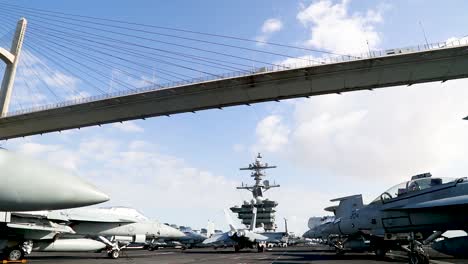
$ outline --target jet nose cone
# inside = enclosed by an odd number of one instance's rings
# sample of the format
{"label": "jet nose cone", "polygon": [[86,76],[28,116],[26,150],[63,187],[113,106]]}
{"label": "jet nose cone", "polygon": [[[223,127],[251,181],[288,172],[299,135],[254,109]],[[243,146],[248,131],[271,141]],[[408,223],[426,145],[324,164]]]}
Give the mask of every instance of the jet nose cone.
{"label": "jet nose cone", "polygon": [[108,196],[100,191],[94,186],[64,170],[54,167],[48,165],[43,162],[35,160],[4,150],[0,150],[0,183],[0,210],[15,211],[53,210],[85,206],[100,203],[109,200]]}
{"label": "jet nose cone", "polygon": [[163,224],[161,229],[162,229],[161,235],[162,237],[171,238],[180,238],[185,237],[185,234],[179,230],[170,226],[166,225]]}
{"label": "jet nose cone", "polygon": [[185,237],[185,234],[179,230],[175,229],[173,230],[175,230],[174,233],[174,237],[179,238]]}
{"label": "jet nose cone", "polygon": [[93,185],[75,176],[71,176],[70,181],[74,184],[66,187],[66,191],[60,192],[60,196],[56,198],[61,198],[63,202],[68,204],[67,208],[75,207],[79,207],[83,206],[96,204],[105,202],[109,200],[109,196],[99,190]]}

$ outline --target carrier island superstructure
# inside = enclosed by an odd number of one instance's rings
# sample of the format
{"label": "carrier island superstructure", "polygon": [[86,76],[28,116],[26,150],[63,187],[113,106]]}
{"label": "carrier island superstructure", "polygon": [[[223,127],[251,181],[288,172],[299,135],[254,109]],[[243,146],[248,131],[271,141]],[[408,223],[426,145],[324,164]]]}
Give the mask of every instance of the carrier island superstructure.
{"label": "carrier island superstructure", "polygon": [[243,224],[249,227],[252,221],[252,205],[257,208],[256,228],[260,228],[262,227],[267,231],[275,231],[277,227],[275,223],[275,209],[278,203],[263,196],[266,191],[270,189],[279,187],[281,186],[274,183],[270,184],[269,180],[264,179],[266,175],[263,170],[275,168],[277,166],[271,166],[267,163],[262,163],[262,157],[259,152],[254,163],[250,164],[245,168],[240,168],[240,170],[247,170],[251,171],[251,176],[255,181],[254,185],[243,184],[236,189],[247,190],[252,193],[253,197],[252,201],[246,201],[240,206],[234,206],[229,209],[234,213],[236,213]]}

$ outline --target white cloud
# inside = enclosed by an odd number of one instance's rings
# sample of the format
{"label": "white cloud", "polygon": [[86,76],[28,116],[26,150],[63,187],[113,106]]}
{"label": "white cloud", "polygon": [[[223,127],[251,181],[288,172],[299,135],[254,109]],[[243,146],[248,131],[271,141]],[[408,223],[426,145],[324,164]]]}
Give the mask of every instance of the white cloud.
{"label": "white cloud", "polygon": [[297,19],[305,26],[309,28],[311,34],[310,39],[305,42],[307,46],[330,51],[340,54],[353,54],[367,52],[368,48],[367,41],[370,49],[374,49],[378,47],[381,41],[381,37],[375,28],[377,24],[383,21],[382,14],[382,8],[375,10],[368,10],[364,13],[349,13],[349,6],[350,0],[346,0],[336,3],[330,0],[323,0],[313,3],[306,7],[297,15]]}
{"label": "white cloud", "polygon": [[302,56],[295,58],[290,58],[280,61],[273,63],[276,65],[281,65],[292,68],[303,67],[314,65],[322,64],[325,60],[322,58],[314,57],[316,56],[304,55],[306,56]]}
{"label": "white cloud", "polygon": [[281,30],[283,26],[281,20],[274,18],[270,18],[265,21],[262,27],[262,33],[269,34],[277,32]]}
{"label": "white cloud", "polygon": [[[468,92],[465,88],[468,84],[468,80],[459,80],[442,83],[432,83],[417,85],[411,88],[403,87],[338,95],[329,95],[296,101],[292,115],[283,115],[283,119],[292,119],[291,126],[282,125],[281,131],[290,131],[288,140],[283,141],[280,154],[291,162],[302,167],[321,171],[340,179],[346,179],[352,182],[365,181],[377,177],[388,184],[396,184],[414,174],[429,171],[442,174],[441,176],[463,177],[459,170],[464,156],[463,149],[468,148],[468,124],[461,120],[468,112],[464,98],[468,97]],[[256,145],[265,144],[267,137],[259,133]],[[258,126],[265,126],[262,121]],[[281,116],[274,119],[281,120]]]}
{"label": "white cloud", "polygon": [[256,130],[256,134],[258,139],[258,143],[252,148],[253,153],[262,151],[275,152],[280,151],[289,141],[288,137],[290,132],[289,128],[284,124],[283,124],[281,116],[277,115],[271,115],[266,117],[257,124]]}
{"label": "white cloud", "polygon": [[49,145],[32,142],[27,142],[22,144],[18,147],[18,151],[27,155],[36,157],[37,158],[44,159],[50,163],[56,166],[71,170],[76,171],[78,167],[80,162],[80,158],[78,154],[66,149],[64,146],[58,145]]}
{"label": "white cloud", "polygon": [[273,34],[282,30],[283,26],[283,24],[281,20],[276,18],[271,18],[266,20],[265,20],[262,26],[260,35],[256,37],[256,40],[259,41],[258,45],[262,45],[264,44],[260,42],[265,42],[269,40],[269,39]]}
{"label": "white cloud", "polygon": [[141,126],[139,126],[132,121],[127,121],[125,122],[112,124],[112,127],[124,132],[136,133],[140,133],[145,131],[144,130]]}
{"label": "white cloud", "polygon": [[182,225],[193,225],[198,228],[203,227],[208,219],[215,220],[218,227],[225,228],[226,224],[223,216],[220,212],[224,209],[241,202],[239,191],[235,189],[236,183],[224,177],[205,170],[192,167],[183,160],[173,156],[161,154],[154,148],[154,144],[144,141],[128,141],[97,137],[80,140],[75,146],[55,144],[45,144],[28,141],[27,142],[17,141],[16,149],[21,152],[47,161],[52,164],[74,170],[77,174],[87,178],[101,189],[110,195],[111,199],[108,205],[121,205],[135,207],[151,217]]}

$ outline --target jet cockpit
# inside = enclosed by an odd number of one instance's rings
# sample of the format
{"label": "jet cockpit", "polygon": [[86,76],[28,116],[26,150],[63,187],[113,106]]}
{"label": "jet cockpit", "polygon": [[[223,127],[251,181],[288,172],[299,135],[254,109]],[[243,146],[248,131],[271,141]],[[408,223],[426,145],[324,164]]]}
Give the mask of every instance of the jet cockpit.
{"label": "jet cockpit", "polygon": [[417,192],[431,188],[438,187],[450,183],[452,183],[458,180],[457,178],[443,177],[435,177],[434,179],[430,173],[426,173],[413,176],[410,181],[407,181],[394,186],[383,193],[371,203],[381,202],[385,203],[386,201],[398,198],[410,196],[416,192]]}

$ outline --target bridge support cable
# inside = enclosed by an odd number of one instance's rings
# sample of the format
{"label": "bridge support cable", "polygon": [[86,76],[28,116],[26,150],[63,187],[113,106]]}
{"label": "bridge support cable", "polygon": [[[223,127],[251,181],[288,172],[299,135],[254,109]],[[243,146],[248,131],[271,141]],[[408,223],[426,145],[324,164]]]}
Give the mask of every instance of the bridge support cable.
{"label": "bridge support cable", "polygon": [[[152,87],[156,89],[169,86],[186,84],[198,79],[202,82],[207,80],[224,78],[236,70],[235,75],[255,73],[254,64],[259,67],[274,67],[278,69],[288,69],[276,62],[280,58],[294,58],[295,54],[256,46],[240,45],[228,37],[230,42],[219,41],[219,36],[200,35],[176,30],[172,32],[161,32],[148,27],[132,26],[71,16],[58,15],[53,12],[38,11],[25,8],[16,8],[0,3],[0,9],[3,15],[0,21],[8,22],[20,15],[27,15],[30,21],[28,28],[28,40],[30,44],[26,45],[32,56],[43,57],[38,64],[42,70],[37,75],[55,75],[63,83],[67,83],[64,90],[55,86],[42,88],[49,90],[53,101],[66,101],[70,98],[81,98],[86,96],[97,96],[112,92],[135,92],[143,87]],[[313,59],[300,58],[297,60],[306,60],[310,63]],[[65,90],[69,91],[72,95],[64,95]],[[93,91],[88,94],[91,87]]]}
{"label": "bridge support cable", "polygon": [[[282,53],[236,45],[208,40],[164,33],[151,31],[133,27],[133,28],[117,25],[111,25],[94,21],[79,19],[71,19],[68,17],[59,17],[59,19],[55,16],[48,14],[41,14],[36,12],[26,11],[22,10],[31,17],[35,17],[45,19],[44,23],[55,25],[58,25],[49,22],[53,21],[61,25],[66,24],[92,30],[119,35],[122,35],[126,37],[141,39],[188,48],[194,48],[189,46],[183,45],[173,42],[169,42],[140,36],[132,33],[137,32],[145,35],[155,35],[191,41],[209,45],[220,46],[224,48],[240,49],[241,50],[257,53],[262,53],[287,58],[292,58],[296,59],[297,57]],[[17,12],[16,8],[1,7],[13,12]],[[107,28],[112,28],[119,31],[111,30]],[[267,44],[263,42],[256,42],[258,43]],[[130,33],[124,33],[129,31]]]}

